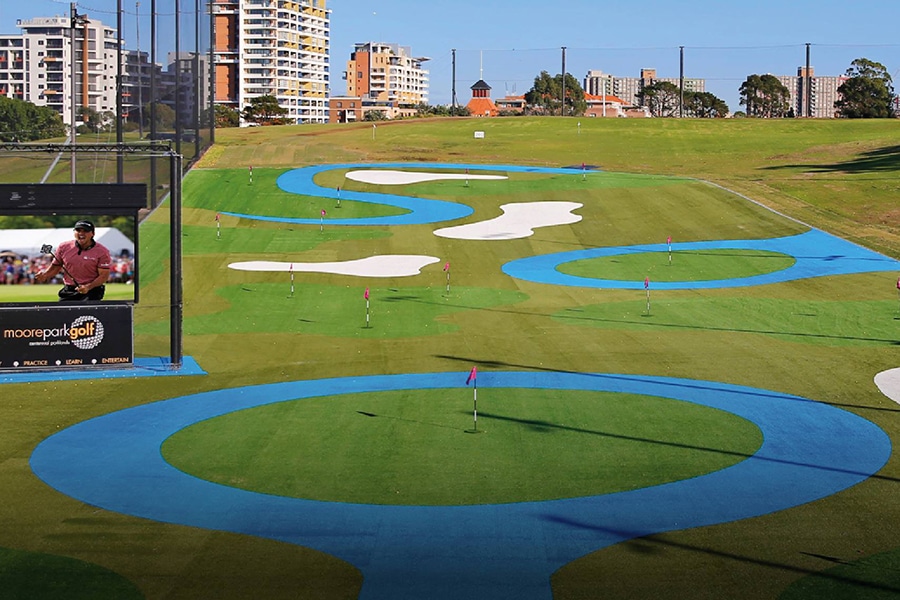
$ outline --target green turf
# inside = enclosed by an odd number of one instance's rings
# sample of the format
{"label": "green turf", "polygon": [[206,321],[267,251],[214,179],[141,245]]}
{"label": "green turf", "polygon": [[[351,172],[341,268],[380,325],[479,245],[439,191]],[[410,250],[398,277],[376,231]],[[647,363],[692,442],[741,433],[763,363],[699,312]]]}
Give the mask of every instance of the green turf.
{"label": "green turf", "polygon": [[130,581],[115,573],[84,561],[41,553],[20,551],[7,548],[0,548],[0,588],[3,598],[29,600],[140,600],[145,597]]}
{"label": "green turf", "polygon": [[[61,428],[112,411],[193,393],[297,379],[486,369],[629,373],[721,381],[797,394],[856,413],[882,427],[896,444],[898,406],[876,390],[873,375],[896,364],[900,325],[895,272],[828,277],[749,288],[652,292],[652,311],[647,317],[643,290],[598,290],[533,284],[503,276],[501,265],[522,257],[599,247],[712,240],[773,238],[807,231],[805,223],[900,259],[897,200],[900,189],[896,120],[738,119],[582,119],[579,136],[573,118],[519,117],[507,119],[445,119],[381,123],[374,141],[369,124],[220,129],[210,150],[184,182],[186,351],[209,375],[131,380],[60,381],[4,386],[0,406],[0,547],[35,549],[103,566],[133,582],[149,600],[215,597],[222,600],[357,597],[362,577],[352,566],[317,552],[274,541],[159,523],[108,512],[61,495],[33,476],[27,459],[36,444]],[[900,504],[892,501],[900,463],[892,459],[878,475],[829,498],[753,519],[644,537],[595,552],[558,570],[552,582],[556,600],[596,598],[775,598],[805,576],[843,564],[873,590],[881,589],[900,568],[896,552]],[[292,196],[259,184],[291,168],[312,164],[425,161],[554,166],[593,164],[604,169],[581,178],[513,174],[506,182],[438,182],[399,187],[352,184],[341,171],[324,172],[315,179],[322,186],[449,199],[470,205],[475,213],[453,225],[496,217],[504,203],[555,200],[582,202],[580,223],[537,229],[530,238],[500,242],[471,242],[434,237],[434,226],[325,228],[222,218],[222,240],[215,241],[215,212],[287,211],[314,218],[332,202]],[[440,264],[430,265],[418,277],[371,281],[326,274],[298,274],[297,294],[320,288],[335,304],[318,310],[348,335],[308,334],[318,323],[297,321],[284,309],[288,288],[284,274],[236,272],[227,265],[237,260],[334,261],[397,253],[425,254],[453,262],[453,290],[491,290],[499,304],[471,303],[444,310],[420,308],[422,319],[406,326],[408,335],[386,337],[386,302],[374,295],[372,331],[363,331],[363,291],[442,289]],[[135,306],[137,352],[145,356],[168,356],[168,205],[164,205],[140,225],[141,301]],[[283,327],[254,332],[226,298],[246,285],[276,289],[270,309],[283,317]],[[4,181],[39,181],[54,156],[33,154],[0,161]],[[79,181],[115,181],[115,158],[79,160]],[[126,158],[126,181],[146,181],[147,159]],[[167,192],[167,163],[158,160],[159,196]],[[342,211],[393,211],[385,206],[355,207],[345,201]],[[51,175],[51,181],[69,181],[64,159]],[[806,598],[828,597],[834,590],[812,588]],[[486,420],[484,438],[491,444],[497,427]],[[380,419],[355,414],[369,427],[381,426]],[[855,560],[880,555],[873,569]],[[213,323],[237,314],[238,326]],[[254,186],[245,180],[248,164],[254,164]],[[391,303],[392,310],[420,303],[404,300]],[[550,419],[535,414],[528,431]],[[263,315],[258,318],[268,329],[276,319]],[[487,132],[484,140],[471,139],[475,129]],[[727,272],[744,269],[731,260]],[[253,302],[244,309],[263,314]]]}
{"label": "green turf", "polygon": [[815,574],[801,579],[792,585],[780,596],[780,600],[808,600],[816,598],[827,598],[831,600],[887,600],[896,599],[900,593],[900,573],[896,567],[900,562],[900,549],[894,551],[854,560],[831,556],[819,556],[824,561],[835,565],[820,574]]}
{"label": "green turf", "polygon": [[641,291],[633,291],[634,299],[628,302],[611,302],[567,309],[553,315],[556,320],[574,325],[637,331],[666,332],[724,333],[765,335],[795,343],[834,346],[853,346],[866,345],[892,347],[900,346],[900,311],[896,302],[886,301],[842,302],[837,301],[715,297],[711,298],[672,299],[666,291],[651,292],[651,311],[647,313],[645,293]]}
{"label": "green turf", "polygon": [[[458,327],[441,319],[445,315],[466,310],[479,310],[496,306],[513,304],[527,298],[521,293],[484,288],[467,288],[452,286],[449,296],[441,282],[426,288],[370,288],[368,327],[366,322],[365,282],[354,278],[352,285],[336,286],[295,283],[293,297],[290,293],[289,273],[270,274],[269,279],[280,278],[282,283],[247,283],[218,289],[221,302],[189,308],[183,325],[189,334],[202,335],[236,333],[297,333],[337,337],[358,337],[362,339],[375,339],[435,335],[455,331]],[[165,334],[165,323],[135,328],[140,333]],[[295,280],[306,278],[307,274],[295,273]],[[208,311],[221,306],[221,310]]]}
{"label": "green turf", "polygon": [[478,394],[478,435],[465,432],[474,429],[472,389],[462,387],[455,389],[396,391],[298,400],[242,411],[200,423],[171,436],[162,447],[166,460],[182,470],[208,480],[265,493],[321,500],[384,504],[447,505],[532,501],[610,493],[670,482],[725,468],[753,454],[763,440],[757,427],[729,413],[658,397],[574,391],[482,388]]}
{"label": "green turf", "polygon": [[[59,302],[58,292],[62,286],[61,284],[48,284],[44,285],[16,285],[10,286],[0,285],[0,303],[6,302],[15,303],[44,302]],[[129,301],[134,299],[135,288],[132,284],[115,283],[106,285],[105,300]]]}
{"label": "green turf", "polygon": [[671,257],[667,251],[623,254],[568,262],[558,266],[556,270],[569,275],[591,278],[627,281],[639,280],[643,277],[650,277],[652,281],[666,282],[681,281],[699,281],[749,277],[786,269],[796,263],[795,258],[779,253],[755,250],[692,250],[672,252]]}

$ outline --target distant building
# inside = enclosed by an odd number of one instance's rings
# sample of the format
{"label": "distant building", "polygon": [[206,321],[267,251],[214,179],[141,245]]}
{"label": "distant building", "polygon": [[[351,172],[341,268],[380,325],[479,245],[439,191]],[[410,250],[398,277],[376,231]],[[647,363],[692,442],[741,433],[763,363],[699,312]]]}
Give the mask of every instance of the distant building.
{"label": "distant building", "polygon": [[368,112],[381,112],[386,119],[390,120],[403,117],[414,116],[418,108],[411,106],[401,106],[396,102],[370,99],[357,96],[333,96],[328,100],[329,118],[328,123],[345,123],[365,120]]}
{"label": "distant building", "polygon": [[305,0],[301,2],[265,0],[211,0],[214,26],[214,60],[215,94],[214,102],[241,111],[254,97],[275,96],[279,105],[288,111],[286,118],[293,123],[325,123],[327,119],[327,100],[329,93],[329,63],[330,13],[324,0]]}
{"label": "distant building", "polygon": [[806,67],[798,67],[797,76],[775,76],[789,90],[790,96],[789,103],[795,117],[832,118],[837,116],[835,102],[841,97],[837,89],[849,78],[845,76],[816,76],[811,66],[807,75]]}
{"label": "distant building", "polygon": [[76,108],[87,107],[100,114],[116,111],[117,38],[115,30],[104,25],[101,21],[89,19],[84,15],[82,23],[74,31],[74,41],[72,37],[71,19],[67,16],[43,17],[17,21],[21,34],[0,34],[0,95],[51,108],[60,114],[64,123],[71,124],[73,88]]}
{"label": "distant building", "polygon": [[472,97],[466,106],[472,116],[487,117],[499,116],[499,109],[490,96],[491,87],[482,79],[481,79],[471,86],[472,93]]}
{"label": "distant building", "polygon": [[426,57],[413,57],[410,48],[392,44],[368,42],[356,44],[344,72],[348,97],[361,97],[369,100],[394,103],[400,107],[409,107],[428,103],[429,91],[429,72],[423,68],[423,64],[430,59]]}
{"label": "distant building", "polygon": [[[583,86],[585,92],[594,96],[611,95],[618,97],[628,106],[641,106],[640,93],[644,87],[660,82],[670,82],[680,88],[681,84],[681,78],[658,78],[656,69],[645,68],[640,71],[640,77],[617,77],[598,70],[589,70],[584,79]],[[684,90],[692,92],[705,92],[705,79],[684,78]]]}

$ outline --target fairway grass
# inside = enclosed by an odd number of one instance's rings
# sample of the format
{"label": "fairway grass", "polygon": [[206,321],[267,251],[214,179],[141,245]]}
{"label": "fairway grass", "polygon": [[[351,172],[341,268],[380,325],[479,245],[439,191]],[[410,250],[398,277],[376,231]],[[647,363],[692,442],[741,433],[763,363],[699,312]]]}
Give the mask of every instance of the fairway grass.
{"label": "fairway grass", "polygon": [[374,504],[451,505],[535,501],[613,493],[690,478],[727,467],[752,455],[763,441],[760,431],[752,424],[726,412],[663,398],[622,394],[571,391],[492,388],[481,391],[477,426],[483,435],[467,435],[473,428],[471,391],[465,388],[386,392],[307,399],[241,411],[194,425],[169,438],[163,446],[164,457],[175,466],[202,479],[263,493],[327,501]]}
{"label": "fairway grass", "polygon": [[[637,374],[744,385],[826,403],[874,422],[898,444],[898,407],[873,384],[874,374],[898,366],[900,310],[895,272],[831,276],[732,289],[651,290],[650,309],[644,289],[593,289],[537,284],[504,276],[502,266],[520,258],[586,249],[700,241],[770,239],[803,233],[812,226],[900,259],[897,200],[900,189],[896,120],[602,119],[577,119],[520,117],[505,119],[451,119],[381,123],[374,141],[368,124],[217,129],[217,142],[183,180],[184,349],[208,374],[196,377],[38,382],[5,385],[1,395],[0,466],[0,590],[8,581],[33,583],[20,597],[56,600],[33,587],[46,582],[104,581],[94,597],[130,598],[129,585],[147,600],[356,599],[363,579],[357,567],[325,554],[278,541],[152,521],[107,511],[58,493],[32,474],[28,458],[39,442],[70,425],[120,410],[192,394],[291,381],[423,373],[514,371]],[[472,435],[472,391],[460,376],[459,388],[318,398],[228,414],[182,431],[162,445],[166,458],[192,475],[251,490],[297,497],[392,504],[512,502],[623,490],[723,469],[753,453],[760,443],[755,427],[727,414],[656,397],[569,392],[553,397],[522,390],[479,388],[479,435]],[[643,536],[582,556],[553,575],[554,599],[647,598],[812,599],[900,594],[896,491],[900,462],[891,459],[874,477],[834,495],[772,514],[716,525]],[[381,186],[349,181],[344,167],[316,175],[317,186],[456,201],[474,209],[469,217],[435,225],[338,227],[328,220],[397,214],[389,205],[291,195],[274,185],[280,174],[304,166],[427,161],[483,165],[598,166],[600,170],[563,176],[485,170],[508,180]],[[729,251],[705,253],[643,253],[565,264],[586,277],[652,282],[743,277],[784,269],[791,257]],[[169,356],[169,217],[167,204],[140,224],[140,302],[135,305],[135,348],[140,356]],[[541,228],[528,238],[504,241],[440,239],[432,230],[494,219],[504,203],[578,201],[580,222]],[[296,273],[293,297],[287,273],[240,273],[227,266],[238,261],[334,262],[400,253],[440,257],[418,276],[372,279],[322,273]],[[239,219],[224,212],[317,218],[326,209],[324,227]],[[617,515],[588,515],[570,529],[618,527]],[[44,171],[31,157],[4,177],[39,178]],[[364,288],[370,288],[370,326],[366,328]],[[441,265],[451,263],[450,291]]]}

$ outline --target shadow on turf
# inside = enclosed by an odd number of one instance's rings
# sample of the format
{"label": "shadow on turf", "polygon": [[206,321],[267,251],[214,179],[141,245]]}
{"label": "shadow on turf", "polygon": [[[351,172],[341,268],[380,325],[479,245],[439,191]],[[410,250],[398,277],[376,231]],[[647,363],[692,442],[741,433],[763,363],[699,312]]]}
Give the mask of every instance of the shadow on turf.
{"label": "shadow on turf", "polygon": [[[802,338],[816,338],[828,340],[837,340],[871,342],[894,346],[900,346],[900,340],[881,338],[849,336],[842,336],[796,332],[755,329],[747,329],[665,323],[655,321],[651,324],[625,319],[607,319],[583,316],[567,316],[565,318],[577,320],[634,325],[649,325],[653,327],[662,327],[700,331],[710,331],[760,334]],[[409,300],[415,302],[469,310],[477,310],[518,315],[528,315],[549,317],[553,314],[530,311],[519,311],[508,309],[472,306],[457,304],[439,303],[415,297],[403,297],[402,300]],[[572,312],[580,311],[580,309],[567,309]],[[807,314],[802,316],[816,316]]]}
{"label": "shadow on turf", "polygon": [[[874,591],[896,593],[900,592],[900,587],[892,586],[829,572],[776,562],[699,546],[664,539],[663,534],[647,535],[643,532],[617,530],[548,514],[543,515],[543,519],[575,528],[603,532],[628,539],[618,545],[636,553],[651,554],[662,551],[667,548],[672,548],[694,552],[804,575],[809,575]],[[851,561],[809,553],[801,552],[800,554],[843,564],[853,564]]]}
{"label": "shadow on turf", "polygon": [[[529,427],[533,431],[541,433],[549,433],[555,430],[579,433],[641,443],[651,444],[689,450],[707,452],[747,459],[752,457],[756,460],[777,464],[787,464],[826,472],[845,473],[853,475],[866,475],[857,472],[834,468],[821,464],[800,463],[767,458],[758,456],[754,453],[745,453],[732,451],[726,449],[692,445],[655,439],[623,435],[562,425],[540,420],[522,419],[483,412],[478,415],[483,418],[522,424]],[[900,482],[898,478],[874,475],[869,477],[887,481]]]}
{"label": "shadow on turf", "polygon": [[803,169],[809,172],[827,173],[832,172],[875,173],[900,170],[900,144],[881,148],[862,153],[852,160],[830,164],[790,164],[762,167],[761,170],[772,170]]}

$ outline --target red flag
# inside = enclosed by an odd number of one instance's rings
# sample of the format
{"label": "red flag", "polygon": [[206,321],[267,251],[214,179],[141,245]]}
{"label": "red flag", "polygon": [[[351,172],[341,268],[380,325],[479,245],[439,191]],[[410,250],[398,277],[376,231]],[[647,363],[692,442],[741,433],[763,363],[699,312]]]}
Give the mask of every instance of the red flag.
{"label": "red flag", "polygon": [[252,166],[249,166],[249,171],[252,172]]}
{"label": "red flag", "polygon": [[220,215],[217,211],[215,218],[216,221],[219,221],[220,219]]}
{"label": "red flag", "polygon": [[[448,262],[444,265],[443,270],[444,272],[449,271],[450,267],[450,263]],[[900,280],[898,280],[898,287],[900,287]]]}
{"label": "red flag", "polygon": [[650,281],[649,282],[649,277],[645,277],[644,286],[645,289],[649,289],[649,285]]}
{"label": "red flag", "polygon": [[292,272],[293,272],[293,263],[290,263],[289,271]]}
{"label": "red flag", "polygon": [[582,169],[583,171],[586,167],[585,163],[583,161],[582,165]]}
{"label": "red flag", "polygon": [[368,286],[365,290],[364,295],[364,297],[367,301],[369,298],[369,289]]}
{"label": "red flag", "polygon": [[897,285],[897,289],[900,290],[900,278],[898,278]]}
{"label": "red flag", "polygon": [[477,373],[477,367],[473,367],[467,378],[466,383],[466,385],[474,381],[477,383],[476,379]]}
{"label": "red flag", "polygon": [[323,218],[326,214],[326,213],[325,209],[322,209],[321,211],[321,215]]}
{"label": "red flag", "polygon": [[667,244],[671,244],[671,240],[672,240],[671,236],[668,236],[667,239]]}

